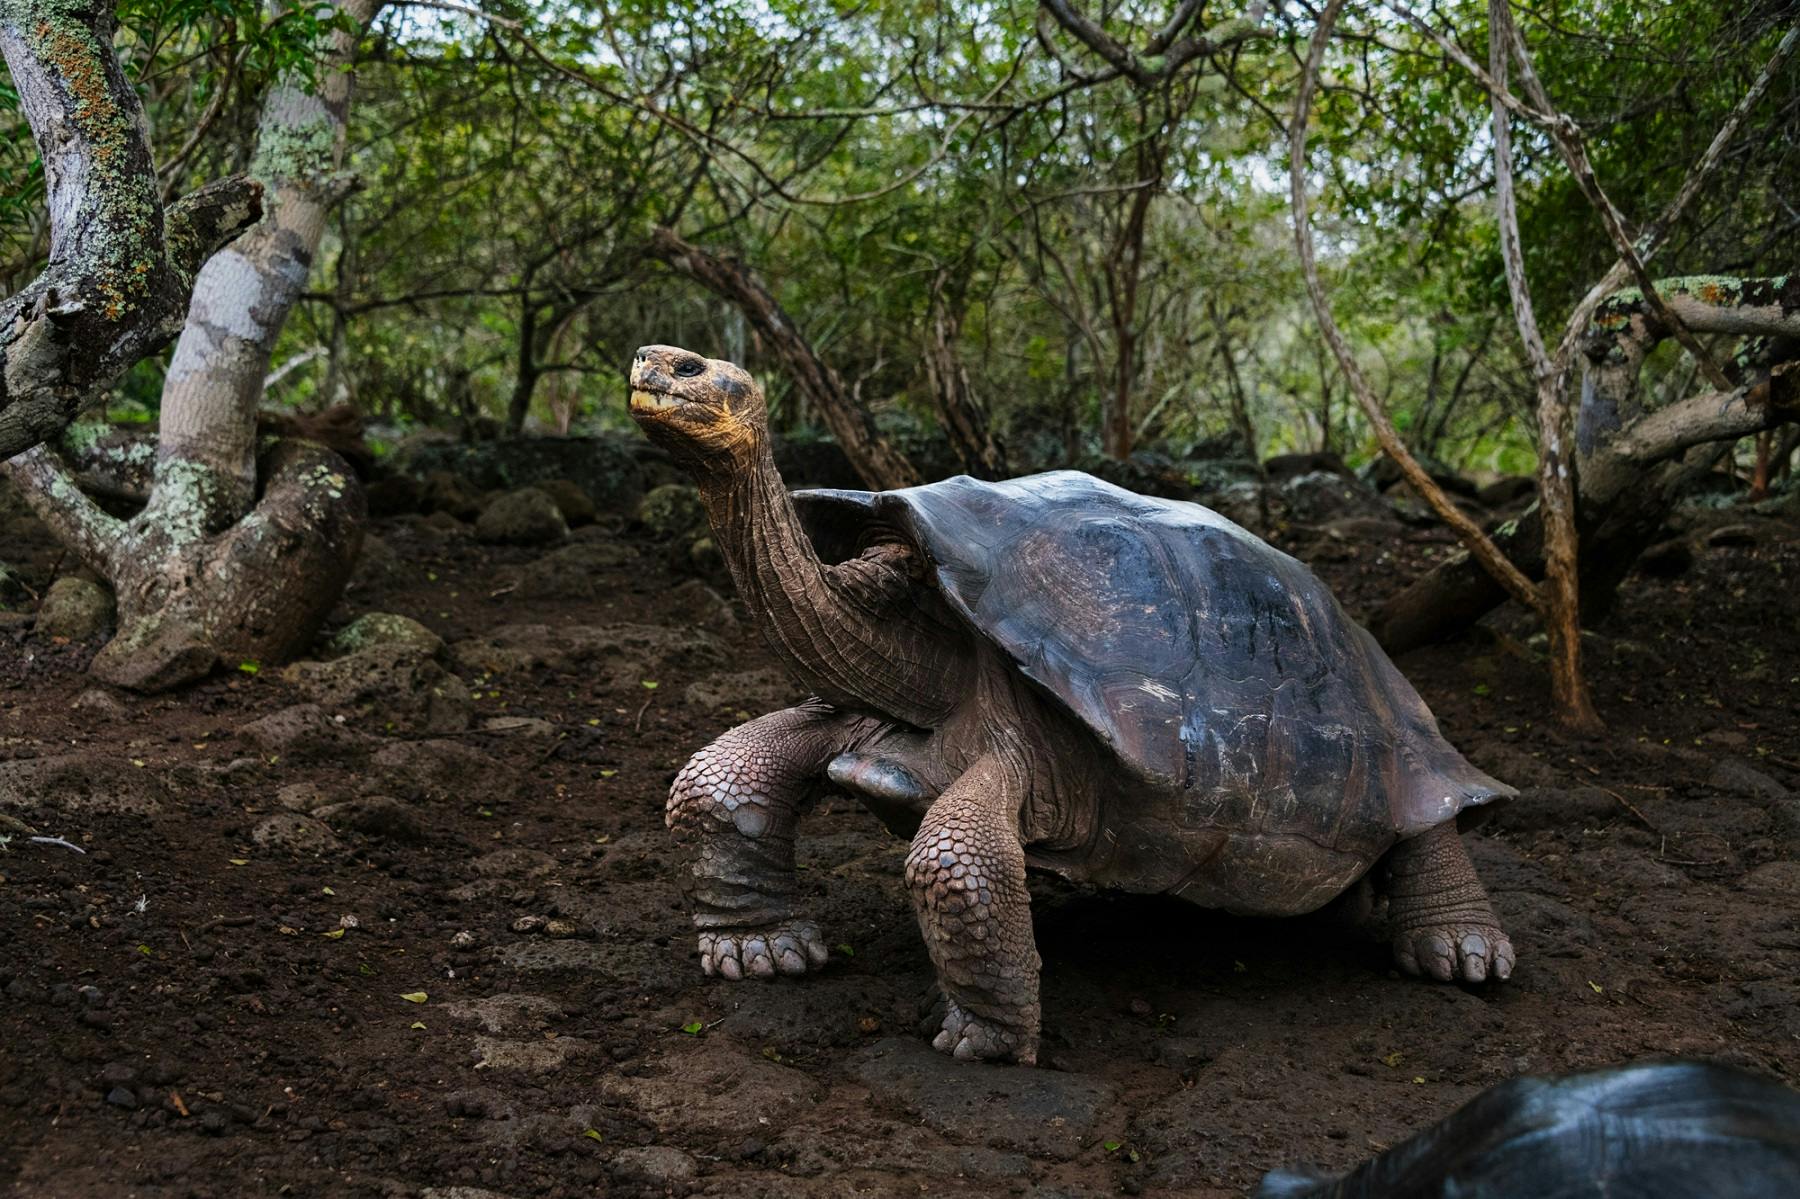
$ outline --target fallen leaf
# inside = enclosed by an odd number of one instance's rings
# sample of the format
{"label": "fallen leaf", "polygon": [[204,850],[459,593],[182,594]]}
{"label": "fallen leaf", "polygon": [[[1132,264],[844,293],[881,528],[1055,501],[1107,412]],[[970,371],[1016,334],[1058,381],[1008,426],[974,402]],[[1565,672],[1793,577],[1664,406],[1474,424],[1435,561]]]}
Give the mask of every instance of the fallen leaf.
{"label": "fallen leaf", "polygon": [[704,1026],[702,1022],[697,1019],[681,1026],[681,1031],[686,1034],[696,1036],[700,1034],[703,1030]]}
{"label": "fallen leaf", "polygon": [[1403,1054],[1399,1051],[1395,1051],[1385,1056],[1381,1059],[1384,1064],[1390,1068],[1396,1068],[1403,1059]]}
{"label": "fallen leaf", "polygon": [[340,927],[321,934],[324,938],[333,940],[340,939],[345,935],[345,929]]}
{"label": "fallen leaf", "polygon": [[591,1139],[597,1142],[604,1142],[604,1138],[602,1134],[593,1128],[586,1128],[582,1135],[585,1138]]}
{"label": "fallen leaf", "polygon": [[403,993],[399,997],[406,1001],[417,1004],[422,1004],[426,1002],[428,998],[428,993],[421,991],[409,993]]}
{"label": "fallen leaf", "polygon": [[241,867],[249,864],[249,859],[233,859],[228,859],[229,863],[232,865]]}
{"label": "fallen leaf", "polygon": [[426,1025],[422,1022],[414,1021],[409,1027],[413,1030],[426,1030]]}
{"label": "fallen leaf", "polygon": [[1605,993],[1602,985],[1596,983],[1589,979],[1587,985],[1597,994]]}
{"label": "fallen leaf", "polygon": [[659,682],[655,680],[641,680],[640,686],[647,690],[656,690],[659,686]]}
{"label": "fallen leaf", "polygon": [[255,675],[259,673],[260,669],[260,663],[253,660],[241,662],[237,669],[244,674]]}
{"label": "fallen leaf", "polygon": [[334,896],[335,892],[331,887],[327,886],[322,888],[322,894],[329,896]]}

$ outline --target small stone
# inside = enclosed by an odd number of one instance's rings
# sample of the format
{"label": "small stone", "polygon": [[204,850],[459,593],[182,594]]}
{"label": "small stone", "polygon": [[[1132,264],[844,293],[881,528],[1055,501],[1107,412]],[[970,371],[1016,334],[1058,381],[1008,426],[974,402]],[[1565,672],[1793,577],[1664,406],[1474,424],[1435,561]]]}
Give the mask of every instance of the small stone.
{"label": "small stone", "polygon": [[99,636],[112,626],[115,618],[115,608],[112,593],[94,581],[74,576],[66,576],[56,580],[47,591],[39,608],[34,629],[41,636],[85,640]]}
{"label": "small stone", "polygon": [[638,507],[637,516],[639,521],[652,536],[660,540],[672,540],[697,535],[706,528],[707,516],[698,488],[687,484],[670,483],[659,486],[647,493]]}
{"label": "small stone", "polygon": [[697,1178],[699,1173],[698,1164],[692,1156],[671,1146],[645,1146],[623,1149],[614,1156],[612,1163],[613,1174],[624,1180],[645,1183],[665,1188]]}
{"label": "small stone", "polygon": [[290,811],[269,816],[252,828],[251,839],[259,846],[305,855],[324,853],[338,849],[341,845],[330,828],[319,819],[301,812]]}
{"label": "small stone", "polygon": [[543,930],[545,934],[552,937],[565,938],[577,935],[580,927],[573,921],[553,917],[544,923]]}
{"label": "small stone", "polygon": [[554,499],[542,489],[530,487],[502,494],[484,508],[476,524],[476,539],[488,544],[543,545],[563,541],[568,537],[568,525]]}
{"label": "small stone", "polygon": [[521,934],[532,934],[543,930],[548,922],[545,917],[538,915],[528,915],[515,920],[511,926],[513,932]]}
{"label": "small stone", "polygon": [[346,829],[399,841],[418,842],[426,839],[428,831],[423,814],[412,805],[392,797],[376,795],[363,797],[322,807],[316,810],[315,816],[338,829]]}
{"label": "small stone", "polygon": [[1133,998],[1128,1005],[1131,1014],[1141,1017],[1148,1017],[1152,1012],[1152,1007],[1149,1002],[1141,998]]}
{"label": "small stone", "polygon": [[479,939],[475,933],[469,930],[461,930],[452,937],[451,944],[453,948],[462,949],[470,949],[479,945]]}
{"label": "small stone", "polygon": [[435,656],[444,648],[444,642],[440,637],[418,621],[406,616],[383,612],[370,612],[362,615],[334,635],[328,644],[328,651],[333,657],[355,653],[374,645],[397,645],[415,649],[429,656]]}
{"label": "small stone", "polygon": [[550,496],[571,528],[593,523],[597,516],[596,504],[581,487],[568,479],[553,479],[539,482],[535,486]]}
{"label": "small stone", "polygon": [[138,1108],[138,1103],[135,1093],[124,1085],[114,1087],[106,1094],[106,1104],[132,1110]]}
{"label": "small stone", "polygon": [[91,713],[102,716],[113,717],[125,715],[128,710],[125,704],[112,694],[101,688],[89,688],[81,693],[70,705],[71,710]]}
{"label": "small stone", "polygon": [[1742,524],[1734,524],[1715,528],[1706,535],[1706,544],[1712,547],[1753,547],[1758,541],[1758,532],[1753,526]]}

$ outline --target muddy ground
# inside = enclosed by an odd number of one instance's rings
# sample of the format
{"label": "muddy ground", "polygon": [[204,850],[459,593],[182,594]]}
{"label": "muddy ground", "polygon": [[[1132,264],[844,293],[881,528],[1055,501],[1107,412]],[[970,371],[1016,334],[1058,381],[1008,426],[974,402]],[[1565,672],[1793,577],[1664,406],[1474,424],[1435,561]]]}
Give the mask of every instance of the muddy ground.
{"label": "muddy ground", "polygon": [[[902,844],[847,801],[827,799],[807,826],[802,867],[835,953],[823,975],[768,984],[704,979],[683,911],[684,854],[662,830],[664,790],[684,757],[734,722],[792,698],[754,635],[668,569],[669,552],[627,526],[578,529],[557,584],[519,585],[548,551],[485,546],[446,516],[377,521],[378,549],[332,623],[374,610],[413,615],[449,643],[436,665],[401,681],[438,694],[387,708],[310,686],[271,669],[222,677],[170,698],[106,695],[83,675],[94,644],[46,642],[16,621],[0,630],[0,811],[87,852],[12,837],[0,864],[0,1192],[24,1196],[408,1196],[1138,1194],[1242,1196],[1266,1168],[1295,1161],[1348,1167],[1504,1078],[1670,1053],[1707,1055],[1800,1080],[1800,729],[1799,530],[1791,520],[1727,514],[1689,517],[1695,564],[1675,580],[1635,575],[1589,654],[1607,738],[1570,741],[1547,724],[1543,670],[1518,619],[1402,661],[1455,743],[1524,795],[1469,840],[1521,957],[1511,983],[1486,989],[1429,985],[1395,976],[1383,944],[1328,915],[1274,923],[1223,917],[1170,902],[1033,882],[1044,969],[1044,1068],[960,1066],[929,1051],[916,1026],[931,971],[901,884]],[[1348,537],[1284,534],[1360,612],[1446,550],[1440,532],[1394,529]],[[59,553],[19,521],[0,533],[0,556],[42,586]]]}

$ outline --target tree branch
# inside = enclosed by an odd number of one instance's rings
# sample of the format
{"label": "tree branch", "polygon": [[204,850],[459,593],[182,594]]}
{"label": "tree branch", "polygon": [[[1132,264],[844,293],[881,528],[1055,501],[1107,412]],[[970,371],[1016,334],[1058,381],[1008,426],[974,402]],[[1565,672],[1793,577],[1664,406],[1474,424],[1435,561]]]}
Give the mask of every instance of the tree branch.
{"label": "tree branch", "polygon": [[260,217],[260,188],[244,178],[220,181],[164,214],[149,148],[141,105],[113,50],[113,7],[104,0],[12,0],[0,7],[0,46],[45,167],[51,236],[49,265],[34,282],[0,305],[0,461],[50,436],[125,370],[166,343],[179,328],[198,262]]}
{"label": "tree branch", "polygon": [[1475,523],[1458,508],[1412,456],[1351,355],[1332,314],[1318,272],[1306,196],[1305,177],[1307,121],[1324,53],[1345,0],[1329,0],[1317,23],[1299,86],[1290,123],[1290,188],[1296,247],[1308,291],[1323,337],[1383,447],[1421,497],[1456,534],[1469,551],[1513,596],[1537,612],[1543,611],[1543,602],[1534,586]]}

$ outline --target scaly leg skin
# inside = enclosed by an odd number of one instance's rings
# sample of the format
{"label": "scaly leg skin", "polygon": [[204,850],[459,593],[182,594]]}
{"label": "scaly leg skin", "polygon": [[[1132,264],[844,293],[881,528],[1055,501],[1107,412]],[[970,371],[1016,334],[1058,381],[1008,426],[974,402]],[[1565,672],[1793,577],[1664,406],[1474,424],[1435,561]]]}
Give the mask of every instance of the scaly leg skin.
{"label": "scaly leg skin", "polygon": [[997,757],[983,756],[930,806],[906,859],[906,880],[947,1007],[933,1046],[960,1059],[1010,1060],[1029,1065],[1036,1061],[1040,1023],[1038,992],[1040,961],[1033,939],[1023,851],[1017,830],[1018,788],[1009,786]]}
{"label": "scaly leg skin", "polygon": [[1481,982],[1508,978],[1516,962],[1513,947],[1494,914],[1452,820],[1393,847],[1387,858],[1387,889],[1395,959],[1402,971],[1443,981]]}
{"label": "scaly leg skin", "polygon": [[693,870],[694,921],[703,971],[732,980],[801,974],[824,966],[829,951],[817,925],[796,912],[795,840],[800,812],[817,790],[827,764],[842,750],[859,743],[881,726],[870,718],[845,715],[817,702],[767,715],[728,731],[689,759],[671,787],[665,817],[667,826],[678,834],[698,835],[702,843]]}

